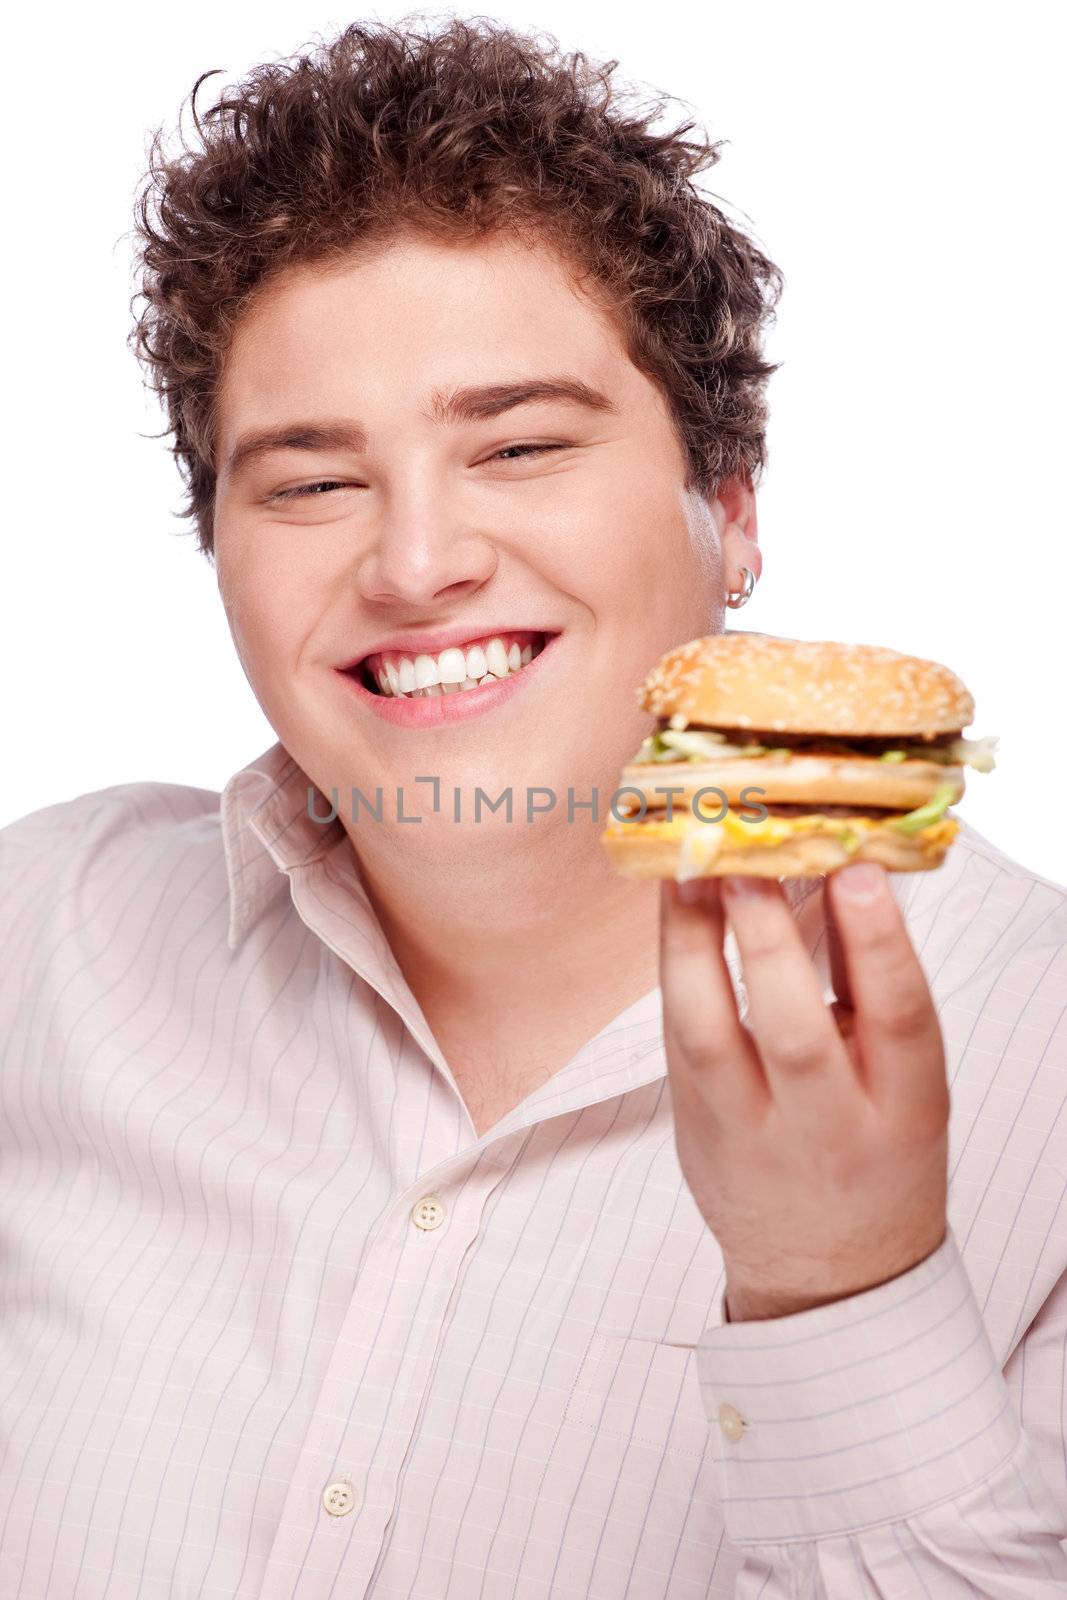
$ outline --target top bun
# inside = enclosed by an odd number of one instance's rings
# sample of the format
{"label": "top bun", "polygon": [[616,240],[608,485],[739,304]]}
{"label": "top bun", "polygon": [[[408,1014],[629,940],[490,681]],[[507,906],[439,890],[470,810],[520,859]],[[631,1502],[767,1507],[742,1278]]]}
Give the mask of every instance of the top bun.
{"label": "top bun", "polygon": [[703,726],[849,736],[934,735],[958,731],[971,722],[975,705],[963,682],[944,665],[875,645],[790,639],[756,632],[736,631],[695,639],[666,654],[648,676],[638,694],[644,709],[663,719],[678,715]]}

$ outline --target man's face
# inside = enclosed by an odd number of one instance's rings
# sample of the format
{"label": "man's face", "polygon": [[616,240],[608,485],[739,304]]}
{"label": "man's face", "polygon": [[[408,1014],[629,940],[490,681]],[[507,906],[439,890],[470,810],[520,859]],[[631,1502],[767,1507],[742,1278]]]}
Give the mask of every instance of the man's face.
{"label": "man's face", "polygon": [[[553,789],[559,802],[540,827],[565,825],[567,785],[584,801],[598,785],[602,820],[620,768],[652,724],[634,696],[643,676],[669,647],[722,626],[721,513],[684,489],[684,455],[658,389],[632,365],[610,320],[574,288],[555,254],[495,241],[459,246],[406,238],[353,265],[287,274],[249,309],[236,334],[220,393],[215,551],[219,587],[243,668],[277,736],[324,793],[336,786],[344,818],[353,784],[369,796],[381,784],[395,818],[394,787],[403,783],[407,814],[426,812],[432,795],[416,776],[438,775],[454,848],[453,787],[463,790],[462,828],[470,828],[476,786],[493,798],[510,784],[519,821],[529,787]],[[485,405],[435,421],[434,402],[461,390],[566,378],[604,396],[610,409],[545,398],[485,414]],[[483,640],[483,654],[458,658],[479,679],[503,664],[492,638],[502,638],[508,676],[472,688],[440,683],[413,699],[375,692],[361,673],[339,669],[367,657],[396,689],[411,681],[405,655],[421,679],[457,677],[455,649]],[[486,842],[504,815],[484,812],[477,837]],[[534,652],[531,666],[511,670],[525,638]],[[404,827],[405,841],[428,847],[427,829]]]}

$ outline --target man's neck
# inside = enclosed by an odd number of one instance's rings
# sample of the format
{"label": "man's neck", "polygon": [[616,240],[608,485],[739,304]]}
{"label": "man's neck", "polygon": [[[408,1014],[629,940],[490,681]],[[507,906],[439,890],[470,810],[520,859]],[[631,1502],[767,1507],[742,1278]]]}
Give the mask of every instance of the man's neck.
{"label": "man's neck", "polygon": [[[460,1088],[479,1134],[561,1068],[609,1023],[659,984],[659,880],[626,880],[613,869],[593,832],[569,828],[526,841],[522,848],[476,845],[429,860],[402,841],[358,856],[361,877],[393,953]],[[788,880],[784,886],[807,946],[815,948],[824,918],[819,880]]]}
{"label": "man's neck", "polygon": [[414,852],[359,853],[360,874],[392,951],[451,1069],[478,1093],[491,1082],[497,1102],[522,1099],[532,1083],[552,1075],[617,1015],[658,983],[658,881],[632,882],[615,873],[592,833],[572,829],[526,843],[522,850],[486,848],[479,840],[466,855],[430,862]]}

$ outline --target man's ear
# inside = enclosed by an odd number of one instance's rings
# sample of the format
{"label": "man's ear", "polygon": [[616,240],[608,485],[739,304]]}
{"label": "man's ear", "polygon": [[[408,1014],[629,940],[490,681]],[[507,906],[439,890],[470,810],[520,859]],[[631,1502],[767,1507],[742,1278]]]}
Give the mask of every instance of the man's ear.
{"label": "man's ear", "polygon": [[761,577],[762,557],[758,545],[758,520],[756,498],[749,473],[745,472],[720,482],[713,502],[719,523],[725,584],[730,592],[740,591],[743,584],[742,567],[748,567],[756,581]]}

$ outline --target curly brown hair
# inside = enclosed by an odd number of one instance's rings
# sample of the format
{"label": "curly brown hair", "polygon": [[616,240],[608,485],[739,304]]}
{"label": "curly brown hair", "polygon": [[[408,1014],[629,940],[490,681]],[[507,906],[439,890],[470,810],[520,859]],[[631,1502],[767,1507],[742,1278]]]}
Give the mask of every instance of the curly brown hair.
{"label": "curly brown hair", "polygon": [[618,62],[595,63],[580,51],[563,55],[551,35],[518,32],[489,18],[475,16],[428,29],[360,21],[307,53],[257,67],[203,112],[196,104],[204,73],[188,97],[194,132],[170,151],[157,131],[136,208],[138,288],[132,344],[163,404],[201,553],[213,556],[215,401],[229,340],[254,291],[290,265],[321,263],[390,241],[405,229],[455,241],[506,232],[552,246],[616,321],[629,358],[664,394],[688,461],[687,486],[707,495],[734,475],[759,481],[766,458],[766,380],[778,367],[762,358],[761,337],[784,285],[781,271],[690,180],[719,160],[722,142],[685,138],[696,124],[653,132],[667,97],[629,106],[632,93],[611,81]]}

